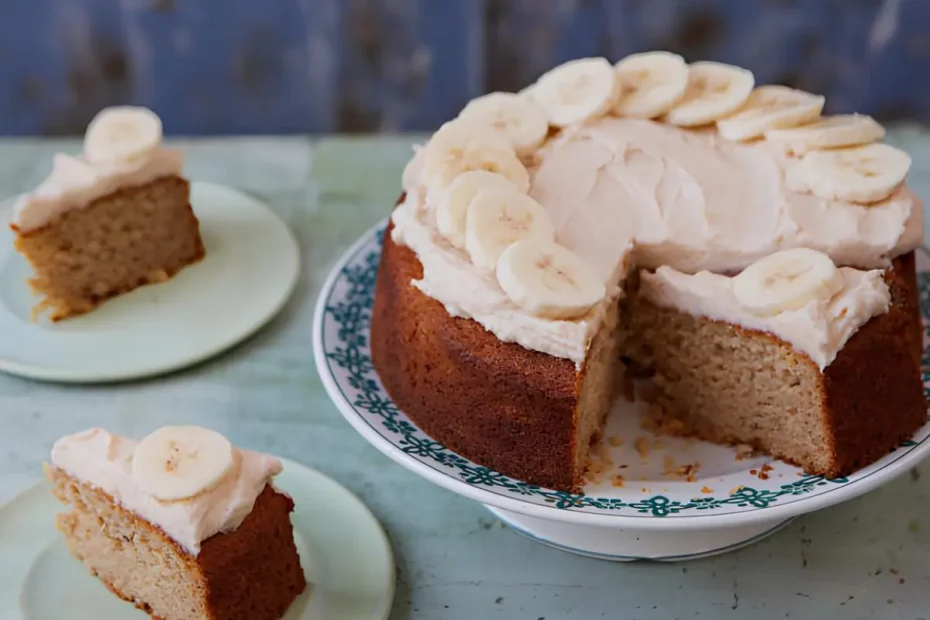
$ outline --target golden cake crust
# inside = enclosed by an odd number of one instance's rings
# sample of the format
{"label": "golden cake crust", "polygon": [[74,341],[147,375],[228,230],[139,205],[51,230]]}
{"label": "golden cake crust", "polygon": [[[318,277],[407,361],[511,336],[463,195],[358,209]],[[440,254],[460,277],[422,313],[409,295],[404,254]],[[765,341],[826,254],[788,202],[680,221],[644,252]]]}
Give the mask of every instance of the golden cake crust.
{"label": "golden cake crust", "polygon": [[[372,361],[387,392],[399,407],[427,434],[462,456],[511,477],[544,487],[577,492],[583,483],[581,473],[573,470],[575,428],[578,418],[577,403],[584,370],[577,371],[574,362],[501,341],[474,320],[450,316],[442,305],[410,284],[422,276],[422,266],[413,251],[392,242],[390,222],[385,235],[375,293],[371,330]],[[891,451],[902,440],[911,436],[927,419],[919,366],[922,340],[913,251],[896,259],[886,276],[892,290],[894,304],[888,313],[875,317],[858,330],[821,377],[820,388],[826,407],[822,417],[832,445],[828,469],[807,472],[835,477],[851,473]],[[821,374],[806,355],[798,355]]]}

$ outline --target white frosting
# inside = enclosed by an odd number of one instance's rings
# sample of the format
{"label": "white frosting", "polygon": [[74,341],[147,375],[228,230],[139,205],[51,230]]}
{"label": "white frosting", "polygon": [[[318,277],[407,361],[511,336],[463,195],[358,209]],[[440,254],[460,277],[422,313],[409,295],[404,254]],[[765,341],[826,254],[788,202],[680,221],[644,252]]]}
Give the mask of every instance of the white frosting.
{"label": "white frosting", "polygon": [[732,293],[732,277],[703,271],[690,275],[663,265],[653,273],[646,271],[641,272],[640,294],[656,306],[676,309],[694,315],[772,334],[793,345],[795,349],[809,356],[822,370],[830,364],[851,336],[869,319],[888,310],[890,303],[890,293],[881,270],[862,271],[846,267],[839,268],[843,278],[843,286],[832,298],[811,300],[801,308],[768,317],[754,316],[743,308]]}
{"label": "white frosting", "polygon": [[617,240],[634,239],[634,263],[652,269],[664,264],[689,273],[705,270],[720,272],[739,271],[753,261],[780,250],[804,246],[823,251],[840,264],[866,268],[888,267],[889,257],[915,249],[923,240],[922,204],[905,186],[881,203],[867,206],[828,200],[790,189],[785,179],[796,164],[765,143],[739,144],[720,138],[712,130],[692,131],[656,122],[632,119],[606,118],[590,125],[573,128],[548,144],[538,155],[530,192],[548,210],[556,226],[557,239],[592,262],[612,264],[616,257],[602,248]]}
{"label": "white frosting", "polygon": [[[55,154],[52,171],[46,179],[33,191],[20,196],[14,207],[12,225],[14,229],[24,232],[40,228],[69,210],[85,207],[95,200],[125,187],[138,186],[166,176],[181,176],[184,156],[180,150],[157,147],[142,157],[130,162],[102,164],[89,162],[81,157],[75,158],[62,154]],[[82,173],[75,174],[75,160]]]}
{"label": "white frosting", "polygon": [[394,227],[392,237],[395,243],[409,247],[416,253],[423,267],[423,277],[412,284],[428,296],[441,302],[451,316],[474,319],[504,342],[515,342],[527,348],[570,359],[579,364],[584,360],[588,344],[602,321],[608,303],[615,303],[621,293],[615,279],[611,284],[607,298],[587,315],[577,320],[552,320],[533,316],[514,305],[500,287],[493,272],[478,269],[472,265],[466,253],[454,247],[438,234],[433,210],[425,208],[424,193],[414,188],[393,214]]}
{"label": "white frosting", "polygon": [[197,556],[204,540],[218,533],[229,533],[235,530],[251,511],[257,498],[273,477],[283,470],[280,460],[271,456],[238,448],[234,449],[235,467],[216,487],[185,500],[169,502],[159,500],[141,490],[132,477],[132,459],[137,442],[96,428],[61,438],[54,445],[51,452],[52,464],[76,478],[105,492],[123,507],[156,526],[190,553]]}
{"label": "white frosting", "polygon": [[[611,287],[604,304],[614,303],[620,293],[618,287],[630,263],[647,268],[670,266],[683,272],[736,272],[770,253],[799,246],[827,252],[836,263],[866,269],[887,268],[890,258],[917,248],[923,241],[922,204],[904,185],[883,202],[866,206],[817,198],[786,181],[796,163],[764,142],[738,144],[719,138],[713,130],[688,130],[652,121],[607,118],[570,128],[548,142],[535,154],[530,194],[546,208],[555,225],[557,241],[589,262]],[[426,204],[421,175],[424,150],[419,148],[402,175],[406,198],[393,212],[393,241],[411,248],[424,266],[424,276],[413,285],[445,306],[450,315],[473,319],[504,341],[581,363],[606,305],[577,321],[553,321],[535,317],[513,305],[499,287],[494,276],[475,267],[465,253],[451,246],[438,232],[432,207]],[[804,352],[821,350],[820,342],[841,344],[878,310],[843,317],[841,338],[825,331],[830,322],[808,313],[795,318],[809,320],[809,330],[793,330],[787,340]],[[878,309],[870,288],[848,288],[844,304]],[[829,346],[811,358],[832,359]]]}

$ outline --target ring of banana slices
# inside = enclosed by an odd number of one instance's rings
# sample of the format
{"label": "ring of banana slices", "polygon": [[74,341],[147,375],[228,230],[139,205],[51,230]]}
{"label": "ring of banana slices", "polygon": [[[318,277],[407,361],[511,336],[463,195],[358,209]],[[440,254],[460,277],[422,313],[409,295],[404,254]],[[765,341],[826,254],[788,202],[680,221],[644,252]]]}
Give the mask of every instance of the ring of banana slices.
{"label": "ring of banana slices", "polygon": [[[784,86],[756,85],[752,72],[736,66],[708,61],[688,63],[679,55],[655,50],[631,55],[612,65],[604,58],[579,58],[553,68],[519,93],[494,92],[477,98],[465,106],[457,118],[443,125],[426,144],[422,176],[428,206],[434,209],[438,231],[449,244],[465,253],[477,268],[494,274],[502,290],[515,305],[538,317],[568,321],[585,316],[606,294],[605,286],[589,264],[554,241],[554,228],[545,209],[529,196],[530,176],[524,163],[544,144],[551,132],[606,116],[647,119],[687,128],[715,127],[718,137],[737,143],[767,142],[790,159],[791,190],[809,192],[821,198],[869,206],[884,201],[902,185],[911,165],[911,158],[901,150],[880,142],[885,130],[868,115],[849,114],[823,117],[824,97]],[[773,302],[754,287],[759,271],[787,269],[786,264],[807,266],[811,274],[790,281],[814,283],[798,299],[828,292],[839,272],[827,256],[802,249],[778,253],[747,268],[748,275],[734,282],[734,295],[747,301],[749,310],[762,316],[783,311],[794,302],[787,292]],[[796,283],[791,291],[804,289]]]}

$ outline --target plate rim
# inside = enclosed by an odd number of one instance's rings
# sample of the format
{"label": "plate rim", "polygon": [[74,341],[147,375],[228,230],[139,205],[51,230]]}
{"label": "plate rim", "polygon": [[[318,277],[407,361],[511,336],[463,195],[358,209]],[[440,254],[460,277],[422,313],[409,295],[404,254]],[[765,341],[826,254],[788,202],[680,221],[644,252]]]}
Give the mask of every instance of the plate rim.
{"label": "plate rim", "polygon": [[[298,471],[300,476],[317,476],[327,483],[332,485],[345,495],[346,500],[354,505],[354,510],[365,516],[372,526],[371,535],[376,537],[382,548],[383,553],[378,554],[385,561],[382,577],[387,585],[383,602],[384,608],[378,610],[377,619],[387,620],[393,610],[396,601],[397,587],[397,571],[396,558],[390,538],[381,522],[366,503],[354,492],[334,478],[315,468],[281,456],[275,456],[281,461],[285,471]],[[0,504],[0,513],[28,495],[45,491],[51,487],[45,478],[31,480],[27,486]],[[48,538],[44,540],[36,557],[43,552],[58,534],[51,526]],[[293,498],[295,493],[283,485],[275,486]],[[307,586],[314,587],[314,583]]]}
{"label": "plate rim", "polygon": [[571,523],[614,528],[669,530],[697,530],[723,528],[769,521],[779,521],[832,506],[862,495],[904,474],[930,454],[930,434],[894,460],[885,464],[862,478],[838,484],[832,489],[816,495],[806,495],[795,501],[781,504],[776,503],[741,511],[722,514],[713,512],[659,517],[651,514],[632,515],[606,512],[593,513],[532,503],[523,500],[519,495],[507,496],[489,491],[458,479],[445,472],[429,466],[401,450],[375,430],[357,411],[342,392],[323,347],[323,332],[328,302],[346,265],[386,227],[389,217],[384,217],[364,231],[343,253],[333,265],[320,290],[314,309],[313,330],[314,358],[318,373],[329,397],[340,413],[363,438],[386,456],[407,469],[446,489],[478,502],[534,517]]}
{"label": "plate rim", "polygon": [[[192,194],[195,186],[211,191],[219,190],[233,193],[256,205],[269,214],[277,221],[288,240],[287,247],[290,251],[292,276],[277,302],[270,306],[260,318],[256,317],[251,327],[236,336],[196,354],[183,357],[174,362],[155,365],[143,371],[123,370],[118,369],[90,374],[85,371],[62,369],[49,369],[29,364],[24,364],[0,358],[0,372],[39,382],[74,385],[114,384],[152,378],[195,366],[234,348],[249,339],[262,329],[281,312],[293,295],[300,280],[302,268],[300,245],[290,226],[262,199],[233,186],[207,181],[190,180]],[[9,209],[14,196],[4,199],[0,205],[0,211]],[[196,206],[192,203],[196,215]]]}

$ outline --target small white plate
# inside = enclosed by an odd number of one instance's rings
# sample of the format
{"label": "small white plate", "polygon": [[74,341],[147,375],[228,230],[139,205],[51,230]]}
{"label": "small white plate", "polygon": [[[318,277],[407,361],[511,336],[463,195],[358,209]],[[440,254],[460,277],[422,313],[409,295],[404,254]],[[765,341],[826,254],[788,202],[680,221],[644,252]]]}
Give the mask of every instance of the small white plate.
{"label": "small white plate", "polygon": [[30,310],[37,302],[25,283],[32,273],[27,261],[12,248],[13,235],[6,224],[11,219],[11,204],[0,207],[0,371],[41,380],[73,383],[122,381],[165,373],[203,361],[239,343],[267,323],[282,308],[296,285],[300,267],[298,244],[287,226],[264,204],[230,188],[196,181],[192,185],[191,205],[200,222],[206,253],[204,260],[183,270],[167,282],[146,286],[108,301],[88,314],[52,324],[45,319],[30,322]]}
{"label": "small white plate", "polygon": [[[395,567],[389,542],[377,520],[363,503],[344,487],[315,470],[284,459],[284,471],[276,478],[275,485],[291,495],[296,505],[292,517],[297,547],[308,584],[307,590],[293,603],[283,620],[382,620],[388,617],[392,606],[395,584]],[[69,552],[62,536],[56,529],[55,517],[64,507],[51,496],[49,483],[43,482],[21,494],[0,509],[0,607],[10,620],[46,620],[66,617],[72,620],[143,620],[149,616],[114,595],[75,558]]]}
{"label": "small white plate", "polygon": [[[396,462],[436,484],[487,505],[499,519],[534,540],[583,555],[618,561],[645,559],[670,561],[697,558],[734,549],[777,531],[794,517],[852,499],[906,472],[930,454],[930,423],[878,461],[844,478],[832,479],[804,474],[799,468],[763,457],[741,459],[732,448],[682,438],[656,437],[640,428],[639,403],[616,402],[604,436],[623,439],[621,445],[602,447],[610,456],[600,481],[589,482],[580,495],[544,488],[509,477],[462,457],[423,432],[400,410],[385,391],[371,362],[369,344],[371,313],[385,223],[368,231],[335,266],[319,295],[314,324],[314,350],[317,367],[326,390],[344,417],[365,439]],[[917,255],[921,310],[925,325],[930,321],[930,261],[923,249]],[[930,349],[925,349],[922,369],[925,386],[930,385]],[[684,465],[699,466],[687,477],[675,473]]]}

